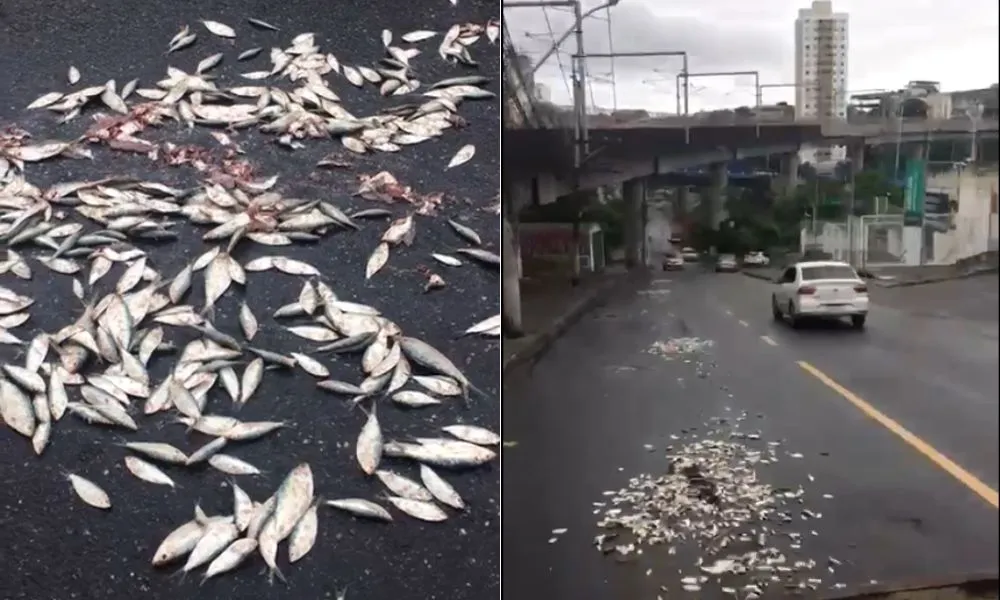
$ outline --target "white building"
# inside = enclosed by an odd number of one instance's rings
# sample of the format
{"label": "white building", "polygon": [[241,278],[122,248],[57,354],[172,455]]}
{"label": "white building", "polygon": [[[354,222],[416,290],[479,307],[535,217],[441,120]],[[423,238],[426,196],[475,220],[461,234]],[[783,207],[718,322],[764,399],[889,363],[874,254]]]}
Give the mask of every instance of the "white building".
{"label": "white building", "polygon": [[[847,81],[848,77],[849,21],[847,13],[834,12],[831,0],[815,0],[810,8],[800,9],[795,24],[795,73],[796,93],[795,106],[797,118],[810,120],[846,118],[848,99]],[[817,165],[828,162],[843,160],[847,154],[844,147],[816,148],[804,150],[800,159]]]}

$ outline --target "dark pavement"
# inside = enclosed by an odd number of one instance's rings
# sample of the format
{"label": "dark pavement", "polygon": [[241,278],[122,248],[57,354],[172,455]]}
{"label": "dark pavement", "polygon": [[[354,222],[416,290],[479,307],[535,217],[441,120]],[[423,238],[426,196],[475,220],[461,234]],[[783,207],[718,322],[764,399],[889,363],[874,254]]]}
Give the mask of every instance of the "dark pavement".
{"label": "dark pavement", "polygon": [[[422,523],[401,515],[390,525],[366,523],[321,508],[318,542],[312,552],[292,567],[279,555],[291,586],[267,585],[258,556],[240,570],[199,586],[199,575],[182,583],[148,566],[154,549],[168,532],[191,518],[196,500],[210,513],[231,512],[232,495],[222,474],[203,469],[169,469],[179,486],[177,492],[140,482],[124,471],[120,434],[86,426],[70,415],[55,425],[51,445],[42,457],[33,456],[29,442],[0,426],[0,452],[4,460],[0,541],[5,569],[0,598],[330,598],[349,585],[347,598],[480,599],[499,594],[500,464],[455,474],[444,473],[471,508],[441,524]],[[353,167],[309,177],[315,163],[331,151],[343,151],[338,142],[305,140],[306,148],[289,153],[252,129],[234,135],[264,176],[279,174],[278,190],[289,196],[332,200],[346,211],[384,206],[352,197],[356,174],[388,170],[421,193],[445,192],[437,218],[420,218],[413,247],[394,250],[388,268],[366,283],[364,264],[387,223],[367,221],[360,232],[330,235],[317,244],[272,248],[242,244],[235,257],[243,263],[256,256],[281,253],[313,263],[341,298],[375,305],[412,335],[425,339],[446,354],[491,398],[475,400],[467,411],[454,403],[414,415],[387,406],[378,413],[387,437],[430,433],[451,422],[475,423],[499,430],[500,355],[497,342],[456,335],[472,324],[499,311],[499,274],[471,265],[440,272],[449,287],[425,295],[419,265],[432,266],[428,254],[465,246],[444,223],[444,216],[459,219],[480,233],[487,248],[498,252],[498,218],[485,209],[499,190],[499,100],[464,102],[458,111],[469,125],[399,153],[352,157]],[[434,0],[417,10],[384,0],[355,4],[294,0],[279,2],[122,3],[101,0],[81,3],[5,0],[0,6],[0,126],[16,123],[40,139],[72,139],[88,124],[88,114],[60,128],[46,111],[23,112],[29,102],[54,89],[63,89],[70,64],[82,71],[82,86],[138,78],[150,88],[172,65],[188,70],[212,52],[227,52],[218,73],[220,86],[240,81],[235,74],[261,68],[270,46],[286,47],[299,32],[315,32],[318,45],[347,64],[371,64],[383,55],[380,32],[387,27],[398,36],[415,29],[447,30],[453,23],[484,22],[501,14],[496,2]],[[264,470],[260,478],[240,477],[240,484],[259,501],[270,495],[293,465],[309,461],[315,474],[317,496],[374,498],[382,487],[359,472],[352,449],[365,416],[346,407],[338,397],[316,391],[311,377],[300,371],[291,376],[271,371],[239,418],[289,420],[295,426],[231,452]],[[110,174],[144,176],[167,184],[190,185],[196,181],[190,169],[155,169],[144,159],[110,154],[98,148],[95,161],[51,161],[27,166],[28,180],[38,185]],[[37,298],[29,323],[13,332],[23,339],[63,326],[81,310],[70,291],[71,278],[53,274],[31,258],[35,279],[24,283],[4,274],[0,284]],[[305,347],[268,316],[279,306],[295,300],[303,278],[251,272],[245,296],[262,324],[257,346],[286,353]],[[168,278],[209,247],[188,230],[176,243],[146,248],[152,265]],[[77,471],[104,485],[115,507],[107,513],[87,507],[74,496],[61,470]],[[361,92],[337,77],[331,84],[352,112],[365,116],[391,104],[369,86]],[[157,419],[129,439],[171,442],[190,450],[208,439]],[[442,62],[431,39],[413,62],[424,84],[470,72]],[[470,49],[499,96],[498,48],[483,38]],[[236,311],[243,293],[234,289],[219,303],[217,325],[237,336]],[[186,23],[199,33],[195,47],[164,57],[166,43]],[[219,20],[238,30],[235,47],[204,32],[199,19]],[[324,360],[336,379],[359,381],[357,359]],[[208,135],[168,125],[151,137],[183,142],[200,141]],[[477,155],[470,163],[445,173],[444,166],[460,146],[475,142]],[[234,53],[256,45],[266,48],[261,58],[237,64]],[[246,23],[251,16],[280,26],[280,33],[255,30]],[[173,359],[154,360],[153,381],[160,381]],[[209,404],[228,412],[229,402],[216,389]],[[191,338],[171,328],[167,337],[180,344]],[[13,362],[16,349],[4,345],[0,360]],[[412,464],[391,463],[407,475],[416,475]],[[190,294],[202,297],[200,276]],[[389,206],[400,217],[406,206]],[[103,283],[113,283],[117,269]]]}
{"label": "dark pavement", "polygon": [[[686,272],[661,275],[638,293],[623,289],[618,298],[581,321],[532,368],[505,376],[504,438],[518,443],[505,451],[504,507],[508,523],[503,532],[505,572],[518,572],[519,578],[505,580],[504,598],[539,597],[588,599],[677,597],[680,577],[698,575],[696,551],[685,545],[669,556],[663,546],[650,547],[638,561],[622,563],[595,550],[592,538],[600,532],[592,503],[637,475],[665,473],[664,446],[704,438],[707,420],[748,414],[741,431],[760,431],[760,445],[780,440],[778,463],[757,467],[759,478],[778,487],[805,488],[803,507],[822,514],[822,518],[792,525],[804,536],[801,549],[788,551],[788,561],[814,559],[819,563],[809,576],[821,578],[820,592],[840,582],[851,588],[871,582],[897,582],[997,571],[997,510],[795,363],[807,360],[995,488],[997,475],[996,341],[976,336],[971,328],[930,323],[896,309],[876,307],[867,333],[826,330],[793,332],[771,324],[766,283],[737,275]],[[714,341],[706,354],[671,360],[646,351],[655,342],[685,337]],[[698,598],[722,598],[718,587],[705,586]],[[790,591],[770,586],[765,597],[789,597]],[[843,563],[830,574],[825,568],[830,555]],[[935,351],[931,344],[939,336],[953,336]],[[569,529],[551,545],[552,529]]]}

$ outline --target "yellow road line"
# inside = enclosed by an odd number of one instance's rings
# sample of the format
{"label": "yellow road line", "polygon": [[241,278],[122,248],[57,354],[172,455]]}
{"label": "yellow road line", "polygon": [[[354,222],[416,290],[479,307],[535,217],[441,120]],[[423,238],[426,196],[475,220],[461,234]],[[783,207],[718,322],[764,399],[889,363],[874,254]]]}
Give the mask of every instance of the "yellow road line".
{"label": "yellow road line", "polygon": [[743,320],[739,320],[738,322],[741,326],[745,327],[749,327],[749,323]]}
{"label": "yellow road line", "polygon": [[766,335],[762,335],[761,338],[764,342],[772,346],[777,346],[778,344],[775,340],[770,337]]}
{"label": "yellow road line", "polygon": [[868,417],[879,423],[937,466],[949,474],[996,509],[1000,506],[997,492],[923,440],[846,388],[806,361],[797,361],[798,365],[812,376],[847,400]]}

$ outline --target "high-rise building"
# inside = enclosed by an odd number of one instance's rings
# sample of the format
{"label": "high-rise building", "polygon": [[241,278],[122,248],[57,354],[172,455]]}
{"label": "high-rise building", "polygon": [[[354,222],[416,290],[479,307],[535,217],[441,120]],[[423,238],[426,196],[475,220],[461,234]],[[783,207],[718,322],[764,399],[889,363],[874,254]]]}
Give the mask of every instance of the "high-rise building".
{"label": "high-rise building", "polygon": [[[847,115],[848,93],[847,85],[848,75],[849,23],[848,13],[833,12],[832,2],[828,0],[814,0],[810,8],[800,9],[795,24],[795,73],[796,93],[795,108],[797,119],[844,119]],[[819,148],[802,159],[815,163],[844,159],[845,152],[842,148]]]}

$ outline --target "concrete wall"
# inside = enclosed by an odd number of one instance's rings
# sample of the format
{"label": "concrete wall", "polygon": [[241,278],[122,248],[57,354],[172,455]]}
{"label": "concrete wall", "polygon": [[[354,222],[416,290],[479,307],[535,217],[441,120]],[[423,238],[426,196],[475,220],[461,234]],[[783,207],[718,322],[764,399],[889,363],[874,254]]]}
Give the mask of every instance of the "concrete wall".
{"label": "concrete wall", "polygon": [[998,221],[996,196],[998,191],[998,174],[996,170],[989,171],[965,169],[961,171],[956,170],[928,177],[927,187],[940,189],[948,193],[950,197],[958,202],[958,210],[953,216],[954,229],[946,233],[935,233],[934,238],[934,250],[932,260],[938,264],[951,264],[957,261],[997,247]]}

